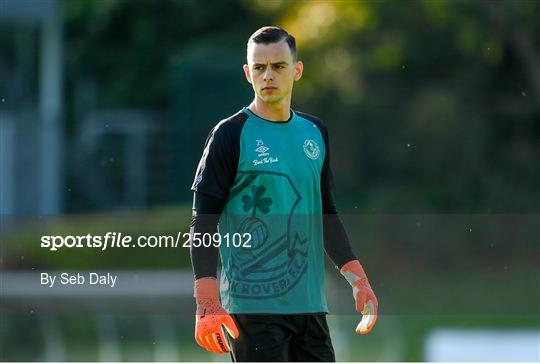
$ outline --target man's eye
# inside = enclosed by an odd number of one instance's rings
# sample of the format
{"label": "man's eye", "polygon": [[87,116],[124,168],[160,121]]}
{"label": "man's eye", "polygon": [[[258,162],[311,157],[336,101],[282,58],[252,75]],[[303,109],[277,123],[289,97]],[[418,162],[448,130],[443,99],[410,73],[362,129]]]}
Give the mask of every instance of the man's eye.
{"label": "man's eye", "polygon": [[254,70],[260,70],[263,68],[260,66],[254,66]]}
{"label": "man's eye", "polygon": [[281,65],[277,65],[276,68],[281,69],[285,68],[285,66]]}

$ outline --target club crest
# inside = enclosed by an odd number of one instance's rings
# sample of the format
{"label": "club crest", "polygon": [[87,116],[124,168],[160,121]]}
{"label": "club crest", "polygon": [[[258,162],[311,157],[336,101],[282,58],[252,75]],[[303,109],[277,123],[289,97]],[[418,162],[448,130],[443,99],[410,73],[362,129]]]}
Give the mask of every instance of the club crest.
{"label": "club crest", "polygon": [[310,139],[306,139],[303,145],[303,149],[305,153],[309,158],[314,160],[318,158],[320,154],[320,150],[319,147],[316,142]]}

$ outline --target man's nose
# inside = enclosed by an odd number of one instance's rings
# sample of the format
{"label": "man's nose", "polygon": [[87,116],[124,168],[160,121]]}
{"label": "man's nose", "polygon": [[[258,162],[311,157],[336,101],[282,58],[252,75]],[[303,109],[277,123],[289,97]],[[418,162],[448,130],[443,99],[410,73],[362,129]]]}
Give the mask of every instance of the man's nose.
{"label": "man's nose", "polygon": [[264,81],[273,80],[273,72],[271,68],[272,67],[268,67],[265,71],[263,75]]}

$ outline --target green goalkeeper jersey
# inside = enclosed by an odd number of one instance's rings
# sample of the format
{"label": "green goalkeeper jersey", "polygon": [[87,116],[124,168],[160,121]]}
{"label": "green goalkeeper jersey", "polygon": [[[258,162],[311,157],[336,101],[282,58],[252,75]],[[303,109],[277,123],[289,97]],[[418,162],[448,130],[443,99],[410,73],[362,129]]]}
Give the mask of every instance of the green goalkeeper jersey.
{"label": "green goalkeeper jersey", "polygon": [[289,121],[275,122],[260,118],[245,107],[236,114],[218,123],[210,133],[191,190],[226,200],[218,227],[221,240],[219,247],[221,260],[220,291],[223,307],[230,313],[277,313],[282,314],[328,312],[325,291],[323,224],[321,196],[322,190],[329,188],[332,180],[328,155],[328,136],[325,128],[320,120],[310,115],[291,110]]}

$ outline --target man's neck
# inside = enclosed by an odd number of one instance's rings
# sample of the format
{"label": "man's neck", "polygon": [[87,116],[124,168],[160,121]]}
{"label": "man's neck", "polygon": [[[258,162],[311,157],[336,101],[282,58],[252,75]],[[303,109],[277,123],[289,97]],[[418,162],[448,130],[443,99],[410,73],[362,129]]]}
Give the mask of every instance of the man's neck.
{"label": "man's neck", "polygon": [[248,107],[248,109],[257,115],[267,120],[278,122],[285,122],[289,120],[290,116],[290,99],[274,104],[269,104],[264,102],[257,97],[253,101]]}

